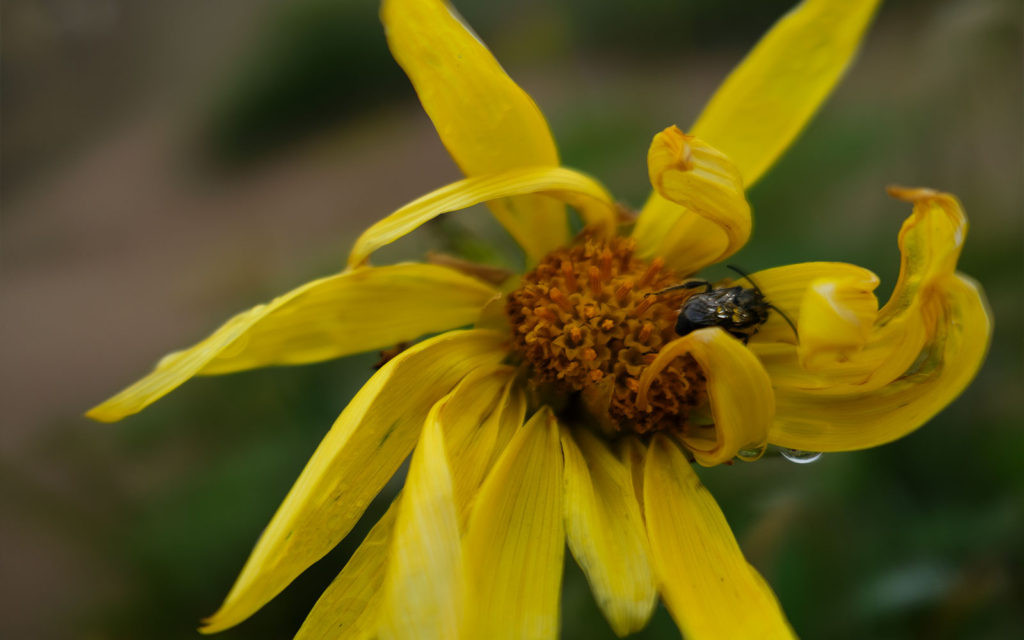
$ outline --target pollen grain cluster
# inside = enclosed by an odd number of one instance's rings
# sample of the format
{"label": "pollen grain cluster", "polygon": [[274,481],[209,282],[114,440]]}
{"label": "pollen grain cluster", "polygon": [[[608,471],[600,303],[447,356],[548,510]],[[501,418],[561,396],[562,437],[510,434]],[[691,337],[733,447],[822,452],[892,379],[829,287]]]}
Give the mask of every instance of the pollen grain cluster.
{"label": "pollen grain cluster", "polygon": [[512,324],[516,351],[528,362],[537,381],[552,384],[568,392],[596,388],[607,402],[607,414],[624,430],[642,433],[654,430],[683,429],[689,409],[701,403],[705,395],[704,377],[695,362],[687,356],[675,360],[653,381],[648,406],[644,412],[636,407],[637,380],[664,344],[676,338],[674,329],[679,307],[689,293],[682,291],[648,297],[644,295],[677,284],[679,278],[664,266],[661,258],[649,263],[635,256],[633,240],[623,238],[597,239],[586,236],[575,245],[552,252],[524,277],[520,287],[509,294],[505,310]]}

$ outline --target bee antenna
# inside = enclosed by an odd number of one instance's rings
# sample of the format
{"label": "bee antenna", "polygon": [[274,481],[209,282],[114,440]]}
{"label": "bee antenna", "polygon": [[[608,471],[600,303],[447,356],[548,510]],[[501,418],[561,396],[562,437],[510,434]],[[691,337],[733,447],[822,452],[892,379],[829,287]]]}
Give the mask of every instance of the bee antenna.
{"label": "bee antenna", "polygon": [[781,309],[776,306],[772,304],[767,304],[766,306],[778,312],[783,318],[786,322],[791,328],[799,343],[799,335],[797,329],[795,325],[790,319]]}
{"label": "bee antenna", "polygon": [[760,288],[747,272],[734,265],[730,264],[731,265],[726,265],[727,268],[735,272],[740,275],[743,279],[747,279],[755,290],[764,297],[763,291]]}

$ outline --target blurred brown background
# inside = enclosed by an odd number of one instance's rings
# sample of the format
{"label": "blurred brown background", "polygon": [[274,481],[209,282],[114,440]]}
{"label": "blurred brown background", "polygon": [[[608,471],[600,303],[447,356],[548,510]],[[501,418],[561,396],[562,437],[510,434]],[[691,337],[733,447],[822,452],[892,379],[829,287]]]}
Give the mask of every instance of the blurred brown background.
{"label": "blurred brown background", "polygon": [[[329,363],[192,381],[141,415],[114,426],[89,424],[79,414],[147,370],[162,353],[195,341],[232,313],[338,268],[359,230],[408,200],[459,177],[387,51],[373,1],[359,0],[138,1],[4,0],[2,7],[2,190],[0,194],[0,483],[0,638],[193,638],[197,620],[217,607],[261,529],[333,419],[369,372],[374,354]],[[807,259],[847,260],[876,270],[887,292],[897,273],[896,231],[909,210],[883,194],[888,183],[935,187],[960,196],[973,225],[960,268],[983,282],[996,316],[996,337],[985,369],[967,393],[929,426],[902,441],[870,452],[830,455],[807,467],[776,460],[703,472],[749,556],[773,584],[797,631],[809,638],[1007,638],[1024,634],[1024,423],[1019,396],[1023,378],[1022,9],[1016,0],[902,1],[885,4],[851,74],[789,153],[754,189],[755,238],[734,261],[752,270]],[[566,164],[595,175],[627,203],[638,206],[647,192],[645,154],[651,135],[669,124],[689,125],[720,80],[790,2],[528,0],[514,5],[462,0],[455,5],[547,115]],[[351,551],[364,527],[257,616],[224,637],[288,638]],[[443,219],[400,244],[386,257],[417,257],[430,246],[513,266],[519,258],[484,215]],[[565,638],[611,637],[570,560],[562,599]],[[661,610],[641,637],[678,637]]]}

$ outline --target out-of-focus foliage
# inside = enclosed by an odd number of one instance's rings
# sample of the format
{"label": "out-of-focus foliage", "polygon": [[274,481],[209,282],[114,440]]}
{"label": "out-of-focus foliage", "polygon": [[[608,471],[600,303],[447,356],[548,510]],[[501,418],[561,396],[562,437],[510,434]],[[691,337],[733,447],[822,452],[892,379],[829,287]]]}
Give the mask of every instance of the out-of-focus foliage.
{"label": "out-of-focus foliage", "polygon": [[[808,638],[1007,638],[1024,633],[1024,479],[1021,389],[1024,315],[1022,240],[1022,40],[1019,6],[1012,0],[887,3],[853,73],[788,154],[750,193],[756,222],[753,240],[733,261],[751,270],[804,260],[843,260],[864,265],[882,276],[884,296],[899,269],[895,236],[908,208],[885,197],[884,186],[891,183],[937,187],[960,196],[972,224],[961,268],[984,284],[994,311],[995,337],[987,365],[964,396],[923,429],[902,441],[866,452],[828,455],[812,465],[792,465],[779,458],[700,471],[731,522],[747,555],[773,585],[796,630]],[[111,427],[85,425],[72,415],[41,426],[27,450],[5,453],[3,508],[64,548],[92,575],[103,597],[81,598],[90,605],[52,613],[45,602],[27,603],[42,617],[60,615],[70,637],[178,639],[193,636],[199,619],[217,607],[266,522],[337,413],[371,372],[375,353],[314,366],[281,368],[193,381],[138,416]],[[651,135],[671,123],[687,126],[722,75],[789,3],[650,0],[638,3],[539,0],[509,5],[475,0],[455,4],[547,113],[565,163],[596,175],[631,206],[639,205],[647,192],[645,154]],[[396,120],[423,119],[398,68],[390,61],[372,1],[303,0],[274,7],[224,73],[191,132],[212,157],[242,162],[310,141],[343,147],[363,135],[364,122],[383,130]],[[288,638],[382,509],[374,507],[347,540],[261,612],[223,638]],[[438,247],[491,262],[515,259],[487,247],[509,243],[484,215],[442,219],[427,236]],[[568,554],[563,603],[564,639],[613,638]],[[361,229],[353,227],[350,236],[324,239],[338,259],[302,267],[310,277],[341,267],[345,246]],[[679,634],[662,608],[640,638],[674,638]],[[52,485],[25,470],[26,464],[54,468],[74,486]],[[388,257],[416,256],[418,247],[401,243]]]}

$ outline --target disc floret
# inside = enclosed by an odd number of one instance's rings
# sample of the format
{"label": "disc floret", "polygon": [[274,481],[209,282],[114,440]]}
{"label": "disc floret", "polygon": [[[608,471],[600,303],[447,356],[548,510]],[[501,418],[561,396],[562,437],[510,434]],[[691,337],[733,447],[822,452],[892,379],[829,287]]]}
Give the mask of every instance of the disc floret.
{"label": "disc floret", "polygon": [[633,240],[625,238],[600,239],[586,236],[575,245],[552,252],[542,259],[534,270],[525,275],[519,288],[509,294],[505,309],[512,325],[516,352],[528,363],[535,383],[548,384],[569,393],[586,391],[603,399],[599,404],[606,409],[607,415],[621,430],[642,433],[655,430],[683,429],[691,409],[703,403],[705,396],[704,377],[693,358],[680,357],[667,367],[652,384],[646,409],[638,409],[636,399],[640,376],[662,347],[675,338],[674,328],[680,305],[691,292],[679,291],[657,296],[647,295],[677,283],[678,276],[665,267],[660,257],[649,263],[635,255]]}

